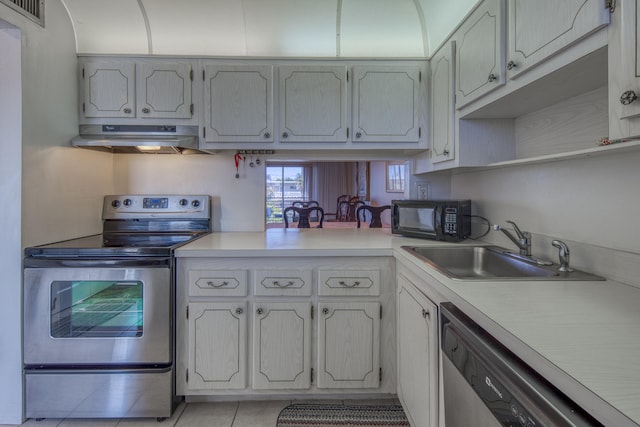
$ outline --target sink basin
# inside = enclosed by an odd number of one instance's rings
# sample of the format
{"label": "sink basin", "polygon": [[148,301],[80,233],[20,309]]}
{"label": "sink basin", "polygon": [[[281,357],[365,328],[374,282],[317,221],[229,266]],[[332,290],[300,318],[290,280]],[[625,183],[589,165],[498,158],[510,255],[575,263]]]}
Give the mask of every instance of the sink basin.
{"label": "sink basin", "polygon": [[429,247],[403,246],[402,248],[415,256],[450,278],[461,280],[594,280],[604,280],[603,278],[584,272],[576,270],[572,272],[558,272],[558,265],[545,266],[536,264],[535,260],[526,260],[516,255],[510,255],[507,249],[496,246],[463,246]]}

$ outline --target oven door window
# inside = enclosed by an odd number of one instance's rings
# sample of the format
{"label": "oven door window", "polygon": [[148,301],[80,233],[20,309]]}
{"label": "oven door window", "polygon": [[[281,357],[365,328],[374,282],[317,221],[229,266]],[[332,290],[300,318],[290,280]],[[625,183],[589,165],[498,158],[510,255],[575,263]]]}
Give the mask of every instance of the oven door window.
{"label": "oven door window", "polygon": [[54,338],[101,338],[124,337],[141,337],[143,333],[143,283],[139,281],[104,281],[78,280],[76,281],[55,281],[51,283],[50,328],[50,335]]}

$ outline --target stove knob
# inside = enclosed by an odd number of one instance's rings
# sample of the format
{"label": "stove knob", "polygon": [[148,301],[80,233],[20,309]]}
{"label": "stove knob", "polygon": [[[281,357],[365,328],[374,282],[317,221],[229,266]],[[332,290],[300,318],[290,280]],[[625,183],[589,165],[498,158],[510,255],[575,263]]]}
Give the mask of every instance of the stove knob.
{"label": "stove knob", "polygon": [[132,202],[132,200],[130,199],[125,199],[123,202],[124,205],[127,206],[131,206]]}
{"label": "stove knob", "polygon": [[200,201],[198,200],[193,200],[192,202],[192,206],[196,208],[200,206]]}
{"label": "stove knob", "polygon": [[118,200],[113,200],[111,204],[113,206],[111,207],[118,208],[120,205],[120,201]]}
{"label": "stove knob", "polygon": [[183,198],[183,199],[180,200],[179,203],[180,206],[186,206],[188,204],[188,200]]}

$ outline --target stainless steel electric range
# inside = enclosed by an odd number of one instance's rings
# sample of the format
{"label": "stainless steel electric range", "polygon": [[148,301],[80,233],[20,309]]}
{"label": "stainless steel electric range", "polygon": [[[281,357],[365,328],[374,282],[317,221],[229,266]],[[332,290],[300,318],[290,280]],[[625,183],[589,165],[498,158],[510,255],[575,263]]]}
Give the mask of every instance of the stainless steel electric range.
{"label": "stainless steel electric range", "polygon": [[24,365],[26,395],[26,416],[32,418],[169,417],[176,405],[174,372],[175,348],[175,260],[173,254],[175,248],[211,232],[210,197],[202,195],[119,195],[105,197],[103,207],[103,232],[99,234],[25,249],[24,273]]}

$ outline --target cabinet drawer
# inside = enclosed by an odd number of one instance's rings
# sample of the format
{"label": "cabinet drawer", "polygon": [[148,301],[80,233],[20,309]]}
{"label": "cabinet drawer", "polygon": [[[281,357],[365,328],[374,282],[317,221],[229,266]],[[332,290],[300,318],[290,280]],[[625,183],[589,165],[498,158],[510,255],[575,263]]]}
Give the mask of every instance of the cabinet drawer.
{"label": "cabinet drawer", "polygon": [[312,276],[310,270],[257,270],[255,273],[255,295],[266,296],[310,296],[312,292]]}
{"label": "cabinet drawer", "polygon": [[195,270],[189,272],[189,296],[247,296],[247,270]]}
{"label": "cabinet drawer", "polygon": [[365,295],[376,296],[380,294],[380,270],[318,270],[318,296],[344,295],[365,296]]}

